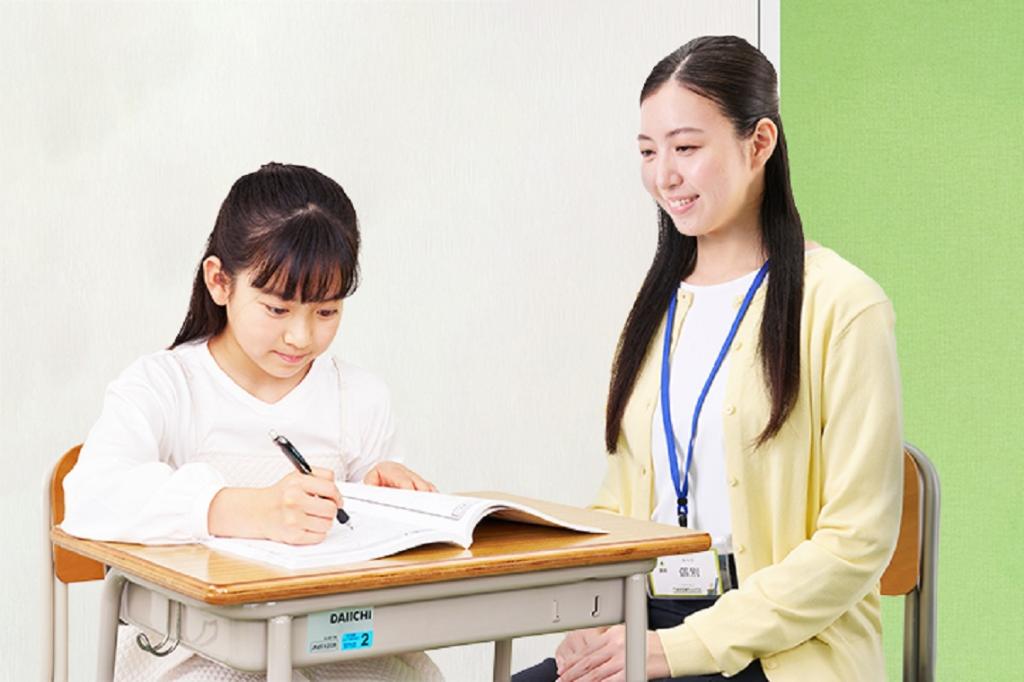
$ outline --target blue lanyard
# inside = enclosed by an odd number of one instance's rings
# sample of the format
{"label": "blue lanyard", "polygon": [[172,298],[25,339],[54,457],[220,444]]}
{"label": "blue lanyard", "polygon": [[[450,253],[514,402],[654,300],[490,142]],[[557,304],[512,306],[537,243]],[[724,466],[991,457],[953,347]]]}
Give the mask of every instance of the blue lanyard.
{"label": "blue lanyard", "polygon": [[672,424],[669,391],[671,372],[671,341],[677,298],[675,292],[669,303],[663,346],[661,381],[661,409],[671,474],[677,495],[677,508],[678,522],[681,527],[687,526],[688,504],[688,473],[691,465],[699,418],[705,399],[731,345],[739,327],[756,292],[762,283],[768,271],[767,260],[759,270],[749,288],[733,322],[731,328],[697,400],[692,417],[690,438],[688,443],[684,474],[681,478],[676,450],[676,441]]}

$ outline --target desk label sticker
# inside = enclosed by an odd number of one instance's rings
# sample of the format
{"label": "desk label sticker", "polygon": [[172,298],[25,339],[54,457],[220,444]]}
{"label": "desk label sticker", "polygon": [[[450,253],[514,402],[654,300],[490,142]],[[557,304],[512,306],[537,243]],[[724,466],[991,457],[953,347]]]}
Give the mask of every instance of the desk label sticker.
{"label": "desk label sticker", "polygon": [[373,623],[374,607],[356,607],[324,611],[310,614],[307,619],[307,650],[310,654],[372,648],[374,639],[374,628]]}

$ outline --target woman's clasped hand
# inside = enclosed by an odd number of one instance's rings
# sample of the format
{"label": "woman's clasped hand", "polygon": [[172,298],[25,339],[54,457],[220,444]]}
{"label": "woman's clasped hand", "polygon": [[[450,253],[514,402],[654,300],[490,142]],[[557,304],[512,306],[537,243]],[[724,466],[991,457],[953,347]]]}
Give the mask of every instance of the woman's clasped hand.
{"label": "woman's clasped hand", "polygon": [[[600,627],[570,632],[556,650],[555,659],[560,682],[625,682],[625,628],[622,624],[609,627]],[[664,655],[660,639],[654,631],[646,631],[646,668],[648,680],[669,676],[669,667]]]}

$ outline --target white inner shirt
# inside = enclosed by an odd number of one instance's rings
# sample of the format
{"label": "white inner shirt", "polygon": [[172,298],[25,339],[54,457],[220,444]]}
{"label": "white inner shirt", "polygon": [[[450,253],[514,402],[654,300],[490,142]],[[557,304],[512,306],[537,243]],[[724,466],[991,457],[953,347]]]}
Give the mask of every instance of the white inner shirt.
{"label": "white inner shirt", "polygon": [[[738,311],[736,299],[742,300],[756,275],[756,271],[724,283],[703,286],[681,283],[679,291],[688,293],[693,298],[681,326],[671,360],[670,401],[680,476],[684,475],[687,450],[696,403]],[[689,475],[688,504],[688,527],[706,532],[712,537],[712,547],[722,553],[732,552],[732,529],[726,481],[727,477],[724,453],[723,402],[731,356],[726,355],[702,407]],[[659,388],[658,399],[652,422],[652,453],[655,481],[655,507],[651,517],[655,522],[678,525],[676,499],[677,495],[669,467]],[[664,338],[658,338],[659,350]]]}

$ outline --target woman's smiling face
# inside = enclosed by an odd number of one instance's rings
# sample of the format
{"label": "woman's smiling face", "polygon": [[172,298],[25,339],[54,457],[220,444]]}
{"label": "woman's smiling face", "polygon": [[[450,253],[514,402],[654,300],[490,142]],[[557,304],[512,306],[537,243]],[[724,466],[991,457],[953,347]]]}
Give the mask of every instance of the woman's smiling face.
{"label": "woman's smiling face", "polygon": [[658,204],[672,219],[678,231],[685,235],[696,237],[721,234],[735,227],[750,227],[750,222],[757,224],[763,183],[763,164],[754,161],[752,140],[739,138],[730,120],[723,115],[716,103],[670,80],[641,103],[639,144],[643,185]]}

